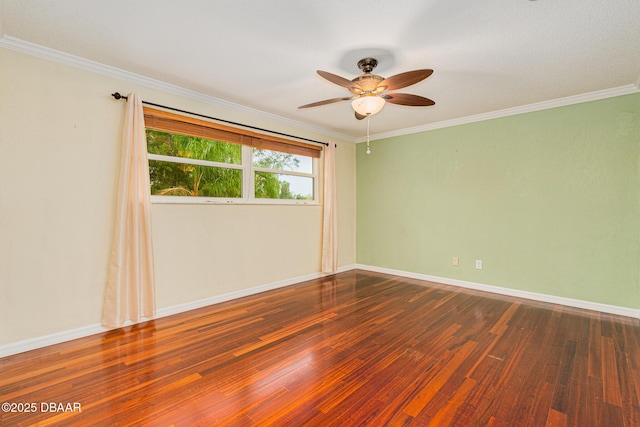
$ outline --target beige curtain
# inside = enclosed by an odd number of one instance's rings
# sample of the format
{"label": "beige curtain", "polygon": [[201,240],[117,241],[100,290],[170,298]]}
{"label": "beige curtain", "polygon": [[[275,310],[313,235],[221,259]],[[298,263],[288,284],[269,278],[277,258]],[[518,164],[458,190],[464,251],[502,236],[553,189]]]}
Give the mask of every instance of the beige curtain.
{"label": "beige curtain", "polygon": [[151,216],[150,187],[143,108],[141,99],[135,94],[128,94],[123,131],[115,224],[111,256],[103,313],[103,325],[110,327],[121,327],[127,320],[138,322],[144,318],[149,318],[155,316],[155,291],[152,240],[151,235]]}
{"label": "beige curtain", "polygon": [[323,200],[323,229],[322,234],[323,238],[322,247],[322,272],[329,273],[334,273],[337,269],[337,216],[335,164],[335,144],[331,143],[324,149]]}

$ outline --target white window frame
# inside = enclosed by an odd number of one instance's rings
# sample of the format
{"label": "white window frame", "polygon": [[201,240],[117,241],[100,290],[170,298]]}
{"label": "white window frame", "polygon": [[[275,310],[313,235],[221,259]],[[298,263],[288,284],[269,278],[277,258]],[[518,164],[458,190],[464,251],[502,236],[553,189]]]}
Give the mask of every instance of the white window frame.
{"label": "white window frame", "polygon": [[[242,149],[242,164],[223,163],[203,160],[169,156],[147,153],[148,159],[175,163],[190,164],[231,169],[242,170],[242,198],[228,198],[181,196],[173,196],[151,195],[151,202],[159,204],[265,204],[288,205],[319,205],[318,158],[309,156],[312,161],[312,173],[257,167],[253,165],[253,154],[252,147],[240,144]],[[257,171],[313,178],[313,192],[314,198],[311,200],[255,198],[255,175]]]}

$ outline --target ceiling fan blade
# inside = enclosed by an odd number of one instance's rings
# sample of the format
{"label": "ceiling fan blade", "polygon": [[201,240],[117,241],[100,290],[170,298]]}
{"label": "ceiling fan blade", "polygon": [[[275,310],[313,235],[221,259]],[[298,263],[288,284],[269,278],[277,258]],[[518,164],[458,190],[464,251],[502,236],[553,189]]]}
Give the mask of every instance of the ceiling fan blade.
{"label": "ceiling fan blade", "polygon": [[357,120],[362,120],[368,116],[360,114],[357,112],[355,112],[355,116]]}
{"label": "ceiling fan blade", "polygon": [[342,86],[348,88],[353,87],[354,83],[347,79],[331,73],[325,71],[319,70],[317,70],[317,73],[322,77],[331,82],[340,86]]}
{"label": "ceiling fan blade", "polygon": [[300,109],[314,107],[333,103],[343,101],[351,100],[353,98],[349,97],[343,97],[339,98],[334,98],[316,102],[304,105],[297,107]]}
{"label": "ceiling fan blade", "polygon": [[395,94],[385,94],[381,96],[388,102],[394,104],[409,106],[431,106],[436,104],[433,100],[421,96],[401,93]]}
{"label": "ceiling fan blade", "polygon": [[346,88],[354,93],[358,90],[360,90],[359,86],[355,83],[347,79],[337,75],[321,70],[317,70],[318,74],[325,79],[335,84]]}
{"label": "ceiling fan blade", "polygon": [[433,73],[433,69],[421,69],[398,74],[390,77],[380,82],[378,86],[387,86],[386,90],[390,91],[403,88],[414,84],[427,78]]}

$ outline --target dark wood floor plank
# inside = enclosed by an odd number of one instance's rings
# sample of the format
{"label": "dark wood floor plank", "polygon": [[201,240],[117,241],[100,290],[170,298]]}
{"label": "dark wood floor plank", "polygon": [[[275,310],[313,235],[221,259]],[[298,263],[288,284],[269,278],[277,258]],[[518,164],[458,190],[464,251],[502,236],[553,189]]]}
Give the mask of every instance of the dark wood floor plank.
{"label": "dark wood floor plank", "polygon": [[0,359],[0,401],[16,403],[80,403],[82,412],[58,412],[38,410],[34,413],[0,412],[0,425],[57,425],[164,426],[213,425],[354,426],[358,425],[513,426],[640,426],[640,324],[639,320],[450,287],[445,285],[377,273],[354,270],[65,343]]}
{"label": "dark wood floor plank", "polygon": [[615,345],[613,338],[603,337],[602,340],[602,372],[604,373],[603,378],[603,398],[605,402],[618,407],[622,407],[620,383],[619,381],[620,377],[615,352],[616,352]]}

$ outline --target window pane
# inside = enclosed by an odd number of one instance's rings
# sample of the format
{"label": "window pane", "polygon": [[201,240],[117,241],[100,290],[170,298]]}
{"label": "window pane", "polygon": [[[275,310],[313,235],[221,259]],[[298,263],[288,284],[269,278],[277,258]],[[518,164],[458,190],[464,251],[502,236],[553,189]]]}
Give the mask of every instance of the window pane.
{"label": "window pane", "polygon": [[255,174],[255,198],[310,200],[313,200],[313,178],[257,171]]}
{"label": "window pane", "polygon": [[147,129],[146,133],[147,137],[147,147],[149,153],[163,155],[195,159],[234,164],[241,164],[242,157],[241,152],[241,145],[208,139],[168,133]]}
{"label": "window pane", "polygon": [[240,198],[242,194],[242,170],[232,169],[159,161],[149,160],[151,195],[178,196],[207,197]]}
{"label": "window pane", "polygon": [[307,156],[297,155],[270,150],[253,148],[253,165],[259,167],[289,171],[295,171],[307,173],[313,173],[312,166],[312,158]]}

